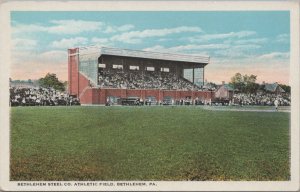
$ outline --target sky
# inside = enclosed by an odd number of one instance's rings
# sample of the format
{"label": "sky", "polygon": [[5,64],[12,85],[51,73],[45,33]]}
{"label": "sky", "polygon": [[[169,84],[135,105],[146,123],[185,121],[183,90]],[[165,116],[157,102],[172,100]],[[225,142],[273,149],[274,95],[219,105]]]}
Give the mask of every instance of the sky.
{"label": "sky", "polygon": [[288,11],[189,11],[182,12],[176,11],[169,12],[165,11],[123,12],[119,11],[95,12],[88,11],[84,12],[48,12],[42,11],[28,12],[15,11],[11,13],[12,41],[11,79],[38,79],[45,76],[48,72],[57,74],[58,78],[63,81],[67,80],[67,64],[68,60],[67,49],[81,46],[96,45],[139,50],[165,52],[188,54],[210,56],[210,62],[205,69],[205,80],[219,84],[223,81],[228,82],[235,73],[256,75],[258,84],[262,82],[289,84],[290,46],[290,16]]}

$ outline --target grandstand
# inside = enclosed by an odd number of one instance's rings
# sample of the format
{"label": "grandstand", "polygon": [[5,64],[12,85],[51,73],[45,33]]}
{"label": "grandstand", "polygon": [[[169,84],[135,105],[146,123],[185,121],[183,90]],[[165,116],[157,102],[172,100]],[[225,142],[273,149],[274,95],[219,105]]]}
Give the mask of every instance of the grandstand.
{"label": "grandstand", "polygon": [[174,102],[187,101],[190,103],[197,101],[204,102],[210,100],[213,96],[213,92],[203,89],[204,81],[204,68],[209,62],[210,57],[191,55],[154,52],[102,47],[91,46],[87,47],[73,48],[68,50],[68,54],[69,58],[68,63],[68,88],[69,94],[77,96],[80,100],[81,104],[95,104],[118,103],[120,100],[128,98],[139,98],[140,100],[159,104],[166,100]]}

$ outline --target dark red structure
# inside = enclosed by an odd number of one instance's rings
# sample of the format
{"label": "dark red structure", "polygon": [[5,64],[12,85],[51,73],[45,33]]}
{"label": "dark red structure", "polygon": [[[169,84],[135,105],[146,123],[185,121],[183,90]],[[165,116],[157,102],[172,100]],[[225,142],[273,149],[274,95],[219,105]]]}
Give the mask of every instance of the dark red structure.
{"label": "dark red structure", "polygon": [[[84,48],[74,48],[68,50],[68,91],[70,95],[74,95],[80,99],[81,104],[105,104],[108,98],[120,98],[137,97],[144,100],[148,97],[154,97],[157,101],[161,101],[167,97],[171,98],[176,101],[184,98],[188,98],[193,102],[196,98],[203,101],[210,100],[213,96],[213,92],[201,90],[204,80],[204,68],[209,62],[209,57],[205,57],[186,55],[163,53],[150,52],[121,49],[101,47],[86,47]],[[122,70],[126,71],[131,70],[131,65],[137,66],[142,74],[147,67],[151,67],[154,71],[160,71],[167,69],[169,73],[177,74],[178,78],[184,78],[184,70],[190,70],[187,72],[191,72],[189,77],[190,83],[198,83],[197,89],[188,90],[182,89],[174,89],[170,90],[164,89],[146,89],[113,88],[106,86],[101,86],[98,82],[100,65],[104,66],[108,69],[113,69],[115,65],[122,66]],[[196,77],[195,71],[197,71],[198,76]]]}

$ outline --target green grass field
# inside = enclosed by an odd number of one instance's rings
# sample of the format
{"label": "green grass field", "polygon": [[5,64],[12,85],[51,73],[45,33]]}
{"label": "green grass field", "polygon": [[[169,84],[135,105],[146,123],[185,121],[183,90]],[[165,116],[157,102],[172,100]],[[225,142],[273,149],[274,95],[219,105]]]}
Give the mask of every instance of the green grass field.
{"label": "green grass field", "polygon": [[290,113],[274,112],[257,112],[223,111],[206,110],[200,107],[148,107],[19,107],[11,108],[11,155],[10,159],[11,180],[169,180],[290,180],[289,125]]}

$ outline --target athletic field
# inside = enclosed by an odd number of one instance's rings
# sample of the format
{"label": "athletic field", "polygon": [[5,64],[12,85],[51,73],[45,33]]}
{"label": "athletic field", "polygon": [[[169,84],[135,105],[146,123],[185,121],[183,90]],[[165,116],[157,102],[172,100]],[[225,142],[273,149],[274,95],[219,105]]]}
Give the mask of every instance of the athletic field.
{"label": "athletic field", "polygon": [[173,107],[168,106],[118,107],[82,107],[11,107],[11,158],[10,162],[11,180],[164,180],[168,181],[173,180],[183,181],[188,180],[290,180],[289,143],[289,126],[290,112],[276,112],[271,108],[256,108],[248,110],[234,110],[240,108],[208,107],[191,106]]}

